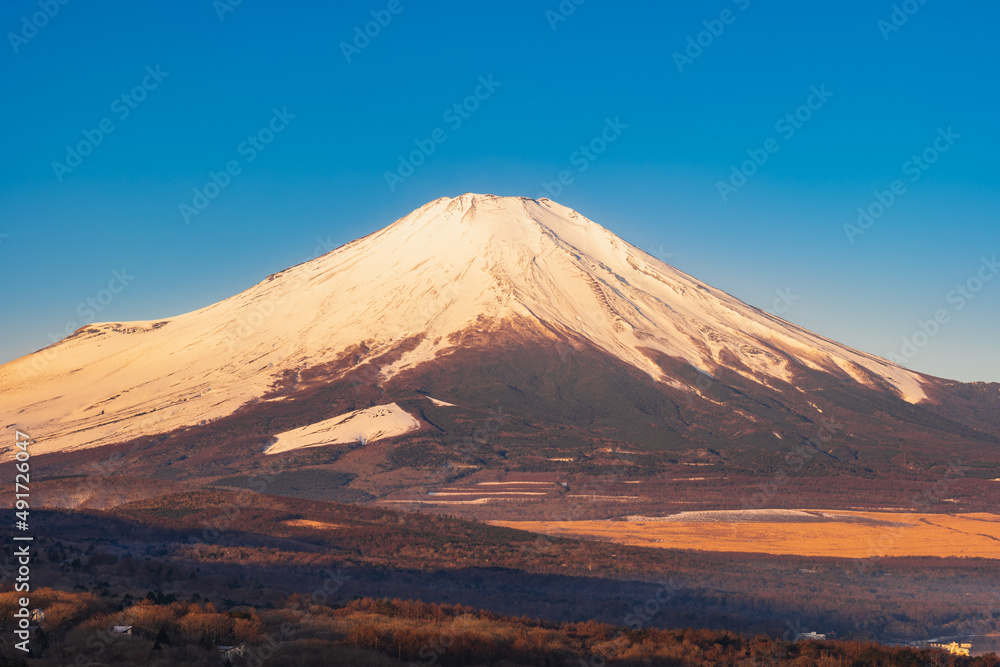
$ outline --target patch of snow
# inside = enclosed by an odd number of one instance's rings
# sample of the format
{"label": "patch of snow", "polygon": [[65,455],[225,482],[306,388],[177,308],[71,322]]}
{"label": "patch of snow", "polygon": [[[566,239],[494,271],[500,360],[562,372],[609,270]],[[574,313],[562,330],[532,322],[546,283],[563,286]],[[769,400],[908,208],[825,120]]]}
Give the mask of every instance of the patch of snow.
{"label": "patch of snow", "polygon": [[434,397],[427,396],[426,398],[431,401],[434,405],[442,407],[455,407],[455,404],[450,403],[433,398]]}
{"label": "patch of snow", "polygon": [[494,481],[492,482],[480,482],[476,484],[481,486],[488,485],[527,485],[531,484],[544,485],[551,485],[553,482],[531,481]]}
{"label": "patch of snow", "polygon": [[394,403],[354,411],[326,420],[278,434],[277,441],[265,450],[264,454],[273,454],[310,447],[361,442],[366,443],[379,439],[401,435],[418,429],[420,425],[418,420]]}
{"label": "patch of snow", "polygon": [[795,519],[809,521],[815,521],[819,518],[814,514],[801,510],[779,509],[748,509],[744,510],[725,510],[685,511],[662,517],[649,517],[638,515],[625,517],[627,521],[648,522],[765,522],[783,519]]}
{"label": "patch of snow", "polygon": [[505,495],[528,495],[535,496],[548,494],[545,492],[507,491],[492,491],[479,493],[472,491],[452,492],[446,491],[433,491],[428,493],[429,496],[483,496],[488,494],[489,497]]}
{"label": "patch of snow", "polygon": [[387,500],[382,500],[377,502],[410,504],[417,503],[450,504],[485,504],[497,500],[504,500],[501,498],[497,498],[490,497],[486,498],[479,498],[472,500]]}

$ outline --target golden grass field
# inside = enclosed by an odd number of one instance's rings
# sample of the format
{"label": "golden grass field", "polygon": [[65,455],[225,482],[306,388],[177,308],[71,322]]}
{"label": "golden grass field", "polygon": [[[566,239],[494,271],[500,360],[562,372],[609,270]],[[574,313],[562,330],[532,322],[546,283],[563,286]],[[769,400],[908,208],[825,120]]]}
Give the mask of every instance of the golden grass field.
{"label": "golden grass field", "polygon": [[982,513],[949,515],[896,512],[864,512],[833,510],[805,510],[797,518],[786,514],[768,515],[769,510],[736,510],[728,512],[693,513],[670,518],[631,517],[626,520],[551,521],[494,521],[489,523],[550,535],[595,539],[636,546],[717,551],[859,558],[887,556],[923,556],[1000,558],[1000,515]]}
{"label": "golden grass field", "polygon": [[295,519],[293,520],[287,520],[282,523],[291,527],[304,528],[310,528],[318,530],[333,530],[343,528],[343,525],[304,519]]}

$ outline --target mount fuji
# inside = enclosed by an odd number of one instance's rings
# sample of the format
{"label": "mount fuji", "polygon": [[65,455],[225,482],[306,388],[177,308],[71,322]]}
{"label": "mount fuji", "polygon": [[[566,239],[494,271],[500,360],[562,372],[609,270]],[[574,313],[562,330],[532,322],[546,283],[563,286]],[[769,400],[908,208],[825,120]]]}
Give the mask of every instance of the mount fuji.
{"label": "mount fuji", "polygon": [[[632,452],[655,470],[659,461],[706,460],[738,470],[766,470],[768,457],[793,443],[805,443],[849,471],[929,468],[956,454],[993,466],[1000,451],[1000,393],[996,384],[964,384],[924,375],[838,343],[746,304],[646,254],[580,213],[550,200],[467,193],[430,202],[381,230],[267,278],[240,294],[193,312],[162,320],[88,325],[51,347],[0,366],[6,429],[28,430],[36,440],[34,454],[68,455],[131,442],[138,467],[159,468],[162,476],[189,479],[242,471],[253,461],[324,453],[328,464],[352,446],[381,440],[395,447],[380,454],[390,468],[418,468],[422,465],[543,470],[554,461],[593,465],[616,452]],[[456,442],[479,442],[477,455],[455,447]]]}

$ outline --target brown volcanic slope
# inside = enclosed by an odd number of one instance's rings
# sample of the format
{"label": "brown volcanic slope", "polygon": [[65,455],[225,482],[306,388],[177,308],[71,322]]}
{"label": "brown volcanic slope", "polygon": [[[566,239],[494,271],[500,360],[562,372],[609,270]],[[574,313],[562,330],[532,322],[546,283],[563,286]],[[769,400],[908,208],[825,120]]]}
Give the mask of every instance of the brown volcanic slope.
{"label": "brown volcanic slope", "polygon": [[[821,374],[803,370],[796,386],[762,387],[720,370],[712,383],[700,382],[696,369],[660,358],[663,369],[701,389],[703,396],[669,388],[577,339],[551,345],[510,336],[503,344],[497,332],[488,347],[470,340],[457,351],[381,382],[377,370],[394,359],[392,354],[368,364],[316,367],[300,374],[295,383],[274,388],[283,400],[258,402],[208,424],[108,447],[37,457],[34,468],[40,476],[76,473],[144,477],[241,489],[264,483],[268,493],[340,501],[424,499],[431,508],[443,489],[500,480],[504,471],[549,472],[556,482],[542,497],[525,497],[479,505],[440,504],[441,509],[482,517],[582,518],[718,507],[888,507],[924,511],[990,511],[1000,500],[997,435],[946,418],[949,386],[940,385],[941,404],[918,406],[845,380],[834,383]],[[262,453],[274,434],[361,408],[395,401],[424,424],[418,432],[382,441],[299,450],[270,457]],[[454,407],[435,405],[427,396],[452,403]]]}

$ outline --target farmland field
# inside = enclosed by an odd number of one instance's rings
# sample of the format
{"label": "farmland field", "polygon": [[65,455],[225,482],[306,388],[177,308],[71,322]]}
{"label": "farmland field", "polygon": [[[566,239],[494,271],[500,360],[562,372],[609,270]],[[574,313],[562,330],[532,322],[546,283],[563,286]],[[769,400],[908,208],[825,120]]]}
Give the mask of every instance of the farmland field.
{"label": "farmland field", "polygon": [[562,521],[495,521],[490,523],[544,534],[578,537],[638,546],[696,550],[858,558],[889,556],[922,556],[1000,558],[1000,516],[986,513],[938,514],[895,512],[800,510],[734,510],[730,511],[685,512],[664,517],[631,516],[621,520]]}

